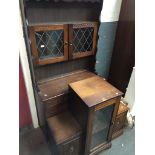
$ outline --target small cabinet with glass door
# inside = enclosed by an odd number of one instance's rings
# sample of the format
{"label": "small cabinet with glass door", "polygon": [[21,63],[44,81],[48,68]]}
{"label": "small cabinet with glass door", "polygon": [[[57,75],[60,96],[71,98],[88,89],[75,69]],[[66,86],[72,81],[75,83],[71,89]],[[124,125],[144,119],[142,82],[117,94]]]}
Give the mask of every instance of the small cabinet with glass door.
{"label": "small cabinet with glass door", "polygon": [[29,26],[29,33],[31,44],[31,48],[33,59],[34,64],[37,65],[43,65],[60,62],[74,59],[88,56],[96,54],[95,53],[96,46],[97,30],[97,22],[87,22],[89,23],[73,24],[52,25],[35,25]]}
{"label": "small cabinet with glass door", "polygon": [[73,108],[72,109],[73,113],[85,132],[85,145],[84,154],[87,155],[92,155],[96,154],[102,150],[103,150],[110,147],[111,145],[112,134],[114,123],[118,109],[122,93],[102,78],[98,76],[97,76],[90,78],[76,82],[70,84],[70,92],[72,97],[70,98],[74,100],[74,104],[72,101],[71,103]]}

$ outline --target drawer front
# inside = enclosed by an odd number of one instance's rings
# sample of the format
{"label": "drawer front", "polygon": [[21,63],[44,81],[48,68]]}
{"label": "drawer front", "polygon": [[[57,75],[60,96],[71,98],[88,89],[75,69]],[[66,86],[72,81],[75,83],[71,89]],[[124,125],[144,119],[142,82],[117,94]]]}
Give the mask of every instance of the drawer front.
{"label": "drawer front", "polygon": [[45,101],[44,106],[45,104],[45,112],[46,118],[52,117],[53,116],[61,112],[66,110],[68,106],[68,96],[66,95],[62,95],[60,96],[59,96],[55,98]]}
{"label": "drawer front", "polygon": [[60,148],[59,146],[60,150],[60,155],[80,155],[81,147],[81,138],[77,137],[79,138],[76,138],[68,142],[61,144]]}
{"label": "drawer front", "polygon": [[113,131],[114,132],[123,128],[126,117],[126,113],[121,113],[123,114],[118,115],[116,118],[114,126]]}

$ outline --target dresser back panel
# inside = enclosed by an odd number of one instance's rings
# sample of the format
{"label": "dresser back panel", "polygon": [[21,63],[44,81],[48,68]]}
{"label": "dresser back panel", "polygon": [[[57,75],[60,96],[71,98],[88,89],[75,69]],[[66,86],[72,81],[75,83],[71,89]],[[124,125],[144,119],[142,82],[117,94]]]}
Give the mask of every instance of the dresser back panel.
{"label": "dresser back panel", "polygon": [[60,76],[67,73],[83,69],[85,69],[89,71],[92,71],[93,73],[94,69],[95,60],[94,56],[90,56],[92,57],[88,57],[74,60],[70,61],[63,62],[59,63],[51,64],[43,66],[36,67],[35,70],[36,81],[40,81],[45,79],[52,78],[52,77],[60,75]]}
{"label": "dresser back panel", "polygon": [[51,3],[53,2],[47,3],[49,2],[43,3],[34,3],[32,2],[26,3],[26,11],[27,17],[29,24],[45,23],[49,24],[48,23],[64,22],[68,22],[70,23],[80,21],[99,21],[99,18],[102,6],[102,0],[101,1],[97,3],[83,2],[72,2],[68,3],[64,2]]}

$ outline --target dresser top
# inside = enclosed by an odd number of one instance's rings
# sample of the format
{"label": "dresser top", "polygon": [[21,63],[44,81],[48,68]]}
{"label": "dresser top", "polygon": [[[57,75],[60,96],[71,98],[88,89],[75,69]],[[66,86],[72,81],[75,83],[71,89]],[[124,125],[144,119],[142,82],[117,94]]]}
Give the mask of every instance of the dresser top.
{"label": "dresser top", "polygon": [[104,102],[111,99],[122,95],[123,93],[117,89],[101,77],[100,77],[96,75],[96,76],[82,80],[69,84],[69,85],[74,92],[83,100],[88,107],[91,107],[103,102]]}
{"label": "dresser top", "polygon": [[45,101],[50,99],[56,96],[63,94],[68,93],[68,84],[71,83],[91,77],[95,76],[95,74],[90,72],[86,70],[80,70],[82,71],[77,71],[70,73],[62,75],[64,76],[59,76],[52,79],[46,80],[48,81],[41,82],[38,86],[40,90],[40,94],[42,101]]}

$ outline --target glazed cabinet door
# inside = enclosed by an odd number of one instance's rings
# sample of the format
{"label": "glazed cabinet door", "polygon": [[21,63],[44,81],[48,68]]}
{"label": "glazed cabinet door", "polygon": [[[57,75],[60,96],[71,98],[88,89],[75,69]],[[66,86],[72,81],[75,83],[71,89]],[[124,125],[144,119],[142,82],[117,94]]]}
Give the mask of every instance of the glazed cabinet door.
{"label": "glazed cabinet door", "polygon": [[35,65],[42,65],[59,62],[68,60],[68,25],[52,25],[40,26],[36,25],[38,26],[30,26],[29,29],[29,34],[31,42],[31,46],[33,59]]}
{"label": "glazed cabinet door", "polygon": [[96,54],[95,53],[96,46],[97,30],[97,22],[88,22],[90,23],[73,24],[69,25],[69,57],[70,59],[74,59],[88,56]]}
{"label": "glazed cabinet door", "polygon": [[94,112],[94,116],[92,124],[93,124],[92,130],[92,134],[91,141],[90,150],[91,152],[96,149],[96,148],[102,144],[104,144],[108,141],[109,131],[111,125],[111,121],[113,116],[114,106],[114,104],[110,105],[106,107],[101,109]]}

